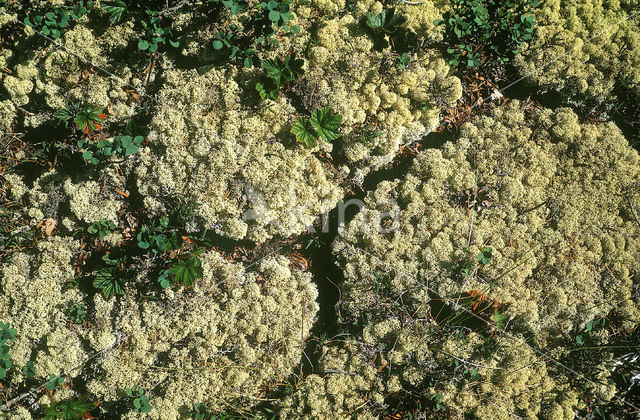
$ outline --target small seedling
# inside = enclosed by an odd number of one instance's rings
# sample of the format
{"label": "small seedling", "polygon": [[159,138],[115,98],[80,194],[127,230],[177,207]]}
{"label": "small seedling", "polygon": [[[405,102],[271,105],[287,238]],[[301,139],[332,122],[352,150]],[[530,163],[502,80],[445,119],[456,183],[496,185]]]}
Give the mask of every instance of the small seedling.
{"label": "small seedling", "polygon": [[86,306],[83,304],[73,303],[69,303],[67,307],[64,311],[65,315],[74,323],[81,324],[85,321],[86,317]]}
{"label": "small seedling", "polygon": [[23,21],[26,25],[40,31],[43,34],[54,39],[61,37],[65,30],[69,27],[70,19],[77,20],[86,15],[93,6],[94,2],[90,0],[86,2],[82,1],[71,2],[70,0],[66,0],[68,4],[63,7],[56,7],[46,12],[42,15],[27,16]]}
{"label": "small seedling", "polygon": [[446,12],[443,19],[438,19],[433,22],[437,26],[446,26],[445,41],[448,45],[447,52],[450,57],[449,64],[454,67],[464,64],[468,67],[477,67],[482,65],[480,50],[486,56],[492,56],[503,64],[510,61],[524,41],[530,40],[536,23],[533,16],[533,9],[539,6],[539,0],[519,0],[506,2],[499,0],[453,0],[451,11]]}
{"label": "small seedling", "polygon": [[305,250],[307,250],[311,247],[313,246],[318,249],[323,248],[321,247],[327,244],[317,238],[310,238],[305,248]]}
{"label": "small seedling", "polygon": [[279,2],[275,0],[270,0],[267,2],[260,2],[261,7],[267,15],[269,20],[271,21],[274,26],[279,27],[283,26],[293,18],[293,17],[289,9],[289,2]]}
{"label": "small seedling", "polygon": [[129,397],[134,397],[133,403],[136,413],[149,413],[152,407],[151,406],[148,398],[145,394],[145,390],[141,388],[132,387],[125,390]]}
{"label": "small seedling", "polygon": [[92,418],[84,416],[95,407],[93,403],[89,402],[86,398],[79,400],[72,400],[72,399],[59,402],[54,402],[45,408],[45,420],[61,419],[64,420],[72,420],[86,418]]}
{"label": "small seedling", "polygon": [[410,61],[410,59],[409,55],[405,52],[404,52],[396,58],[396,67],[403,69],[407,67]]}
{"label": "small seedling", "polygon": [[376,294],[380,296],[385,297],[389,296],[391,291],[391,287],[392,277],[387,275],[384,275],[377,273],[374,274],[375,278],[374,280],[375,284],[375,288]]}
{"label": "small seedling", "polygon": [[52,374],[51,374],[48,380],[45,385],[45,389],[52,390],[61,385],[64,383],[65,379],[64,375],[56,376],[58,375]]}
{"label": "small seedling", "polygon": [[73,120],[77,129],[88,135],[92,132],[102,129],[102,123],[107,119],[107,115],[101,112],[99,107],[92,105],[82,105],[78,103],[70,103],[64,108],[55,112],[53,116],[65,122],[65,126],[68,126],[69,120]]}
{"label": "small seedling", "polygon": [[174,250],[179,248],[179,239],[177,233],[174,231],[169,234],[168,229],[169,219],[167,216],[163,216],[160,220],[159,225],[156,225],[154,221],[151,226],[143,225],[140,229],[140,231],[137,236],[137,243],[139,248],[147,250],[148,249],[155,253]]}
{"label": "small seedling", "polygon": [[157,281],[163,289],[165,289],[171,286],[175,283],[175,279],[173,275],[169,269],[166,269],[161,271]]}
{"label": "small seedling", "polygon": [[497,308],[491,318],[496,324],[496,325],[499,329],[503,329],[506,324],[508,320],[508,316],[500,312]]}
{"label": "small seedling", "polygon": [[471,275],[474,271],[475,267],[473,264],[469,263],[467,263],[464,268],[460,272],[462,276],[466,278],[467,277]]}
{"label": "small seedling", "polygon": [[84,151],[82,155],[85,160],[93,165],[97,165],[101,160],[105,160],[112,156],[128,157],[138,152],[139,148],[145,139],[141,136],[132,137],[128,135],[114,136],[113,140],[102,140],[95,142],[88,140],[80,140],[76,143],[80,149]]}
{"label": "small seedling", "polygon": [[98,234],[99,239],[103,239],[107,235],[113,231],[116,227],[115,223],[110,220],[104,219],[93,223],[87,228],[87,232],[93,235]]}
{"label": "small seedling", "polygon": [[173,40],[173,34],[170,26],[161,26],[161,19],[158,15],[158,11],[152,11],[147,9],[146,13],[150,15],[149,22],[141,21],[145,31],[145,36],[138,38],[138,48],[143,51],[150,53],[155,53],[161,44],[164,45],[167,41],[172,47],[176,48],[179,47],[179,41]]}
{"label": "small seedling", "polygon": [[17,334],[17,330],[11,328],[9,323],[5,324],[0,321],[0,380],[6,377],[8,369],[10,369],[13,365],[11,357],[9,354],[9,348],[7,343],[14,340]]}
{"label": "small seedling", "polygon": [[35,370],[33,361],[28,361],[26,363],[21,370],[21,373],[27,378],[34,378],[35,376]]}
{"label": "small seedling", "polygon": [[442,393],[438,393],[434,395],[432,395],[429,399],[433,402],[434,406],[434,410],[435,412],[442,411],[446,410],[446,405],[441,402],[443,398],[443,394]]}
{"label": "small seedling", "polygon": [[203,270],[198,256],[195,252],[186,259],[180,260],[170,268],[170,271],[173,275],[176,281],[182,284],[186,287],[192,286],[196,279],[201,278],[203,274]]}
{"label": "small seedling", "polygon": [[395,32],[397,28],[406,22],[406,18],[401,14],[395,14],[395,8],[388,8],[382,10],[380,14],[366,13],[366,25],[375,32],[383,32],[389,34]]}
{"label": "small seedling", "polygon": [[259,82],[256,85],[256,89],[262,99],[277,99],[282,88],[302,75],[303,73],[302,67],[305,61],[301,59],[297,59],[293,56],[288,56],[283,59],[278,58],[275,60],[264,60],[260,65],[264,68],[269,79],[265,83]]}
{"label": "small seedling", "polygon": [[214,414],[210,412],[207,408],[205,404],[200,403],[198,404],[194,404],[189,414],[193,419],[198,420],[206,420],[214,418]]}
{"label": "small seedling", "polygon": [[124,257],[116,260],[111,259],[107,254],[102,257],[102,259],[108,266],[100,269],[96,274],[96,276],[93,282],[93,286],[98,289],[101,289],[105,298],[108,299],[116,295],[120,295],[124,294],[124,286],[125,280],[117,273],[116,266],[122,264],[125,258]]}
{"label": "small seedling", "polygon": [[488,264],[489,263],[492,256],[492,248],[487,246],[484,250],[479,253],[477,257],[479,262],[484,265]]}
{"label": "small seedling", "polygon": [[600,331],[604,329],[606,324],[606,318],[598,318],[598,319],[586,323],[584,330],[581,334],[576,335],[576,342],[581,346],[585,344],[585,342],[592,338],[596,332]]}
{"label": "small seedling", "polygon": [[313,146],[318,138],[328,142],[332,141],[341,136],[339,131],[342,120],[341,116],[333,113],[330,107],[314,110],[310,118],[298,117],[290,131],[295,135],[297,140],[309,146]]}

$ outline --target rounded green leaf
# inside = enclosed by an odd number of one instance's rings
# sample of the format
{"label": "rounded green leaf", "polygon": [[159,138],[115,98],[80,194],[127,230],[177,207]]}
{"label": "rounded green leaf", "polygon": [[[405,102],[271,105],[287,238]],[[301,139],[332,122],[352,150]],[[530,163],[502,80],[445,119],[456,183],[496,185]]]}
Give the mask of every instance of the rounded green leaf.
{"label": "rounded green leaf", "polygon": [[139,39],[138,44],[138,48],[143,51],[148,49],[150,45],[148,41],[143,39]]}
{"label": "rounded green leaf", "polygon": [[280,12],[275,10],[271,10],[269,13],[269,20],[273,22],[278,22],[278,21],[280,18]]}

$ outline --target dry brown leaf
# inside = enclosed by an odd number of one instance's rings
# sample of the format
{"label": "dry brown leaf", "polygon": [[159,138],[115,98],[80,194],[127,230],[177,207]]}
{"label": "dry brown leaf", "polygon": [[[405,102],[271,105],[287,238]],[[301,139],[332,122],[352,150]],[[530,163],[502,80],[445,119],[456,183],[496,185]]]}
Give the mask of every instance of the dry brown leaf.
{"label": "dry brown leaf", "polygon": [[49,238],[52,234],[57,225],[57,221],[55,219],[51,218],[47,218],[40,221],[36,224],[36,227],[41,229],[46,235]]}

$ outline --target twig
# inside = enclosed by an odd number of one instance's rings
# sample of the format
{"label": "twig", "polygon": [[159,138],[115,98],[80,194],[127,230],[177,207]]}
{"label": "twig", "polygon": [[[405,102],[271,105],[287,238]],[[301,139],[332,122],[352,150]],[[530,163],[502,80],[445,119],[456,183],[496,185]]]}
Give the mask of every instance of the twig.
{"label": "twig", "polygon": [[471,244],[471,240],[472,236],[473,226],[475,214],[475,211],[471,210],[472,214],[470,223],[469,230],[468,239],[467,248],[469,248]]}
{"label": "twig", "polygon": [[408,5],[421,5],[424,3],[421,1],[415,1],[403,0],[399,0],[400,2]]}
{"label": "twig", "polygon": [[158,16],[164,16],[162,15],[170,14],[178,10],[186,5],[192,1],[190,0],[182,0],[176,5],[170,8],[168,6],[168,1],[167,4],[167,8],[166,8],[158,13]]}
{"label": "twig", "polygon": [[356,374],[355,372],[344,371],[331,369],[326,369],[322,371],[324,372],[322,373],[334,373],[345,374],[353,376],[357,375]]}
{"label": "twig", "polygon": [[627,195],[626,197],[630,206],[631,210],[632,213],[635,219],[639,226],[640,226],[640,221],[635,211],[634,205],[630,197]]}

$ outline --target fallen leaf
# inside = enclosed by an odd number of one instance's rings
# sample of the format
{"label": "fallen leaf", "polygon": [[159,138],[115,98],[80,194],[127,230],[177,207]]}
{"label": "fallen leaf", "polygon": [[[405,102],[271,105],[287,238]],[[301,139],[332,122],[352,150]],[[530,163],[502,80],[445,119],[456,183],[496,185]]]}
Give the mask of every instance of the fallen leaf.
{"label": "fallen leaf", "polygon": [[53,231],[56,227],[57,226],[57,222],[55,219],[51,218],[47,218],[40,221],[36,224],[36,227],[39,228],[45,233],[47,237],[51,236]]}

